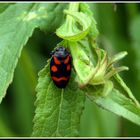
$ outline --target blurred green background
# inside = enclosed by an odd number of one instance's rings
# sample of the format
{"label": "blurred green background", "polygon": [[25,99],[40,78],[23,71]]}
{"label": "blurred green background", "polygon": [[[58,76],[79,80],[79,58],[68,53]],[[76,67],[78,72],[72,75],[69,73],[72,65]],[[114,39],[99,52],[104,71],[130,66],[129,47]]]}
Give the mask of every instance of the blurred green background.
{"label": "blurred green background", "polygon": [[[4,98],[0,107],[0,136],[7,136],[5,137],[14,136],[30,136],[32,129],[33,124],[32,120],[34,115],[35,106],[34,108],[35,95],[36,95],[35,89],[37,82],[38,75],[38,71],[42,69],[46,63],[50,52],[60,40],[53,32],[45,33],[37,29],[36,29],[26,45],[23,50],[14,74],[14,78],[12,82],[7,91],[6,97]],[[100,33],[97,40],[98,46],[107,50],[110,56],[118,52],[123,51],[127,51],[128,53],[127,57],[121,61],[121,65],[125,65],[129,67],[129,71],[122,72],[121,75],[127,84],[131,89],[135,97],[140,101],[140,59],[140,49],[139,51],[140,43],[140,4],[132,3],[88,3],[94,15],[94,17],[97,23],[97,27]],[[136,136],[140,136],[140,127],[124,119],[102,109],[97,106],[87,99],[85,103],[85,108],[83,114],[81,118],[80,131],[80,136],[87,137],[101,137]],[[3,11],[3,7],[0,3],[0,11]]]}

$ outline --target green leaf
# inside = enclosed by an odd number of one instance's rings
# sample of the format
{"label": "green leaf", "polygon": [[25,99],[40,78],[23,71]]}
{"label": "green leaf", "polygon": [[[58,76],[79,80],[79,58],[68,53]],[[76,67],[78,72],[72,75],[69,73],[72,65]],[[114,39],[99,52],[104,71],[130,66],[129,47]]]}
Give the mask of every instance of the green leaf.
{"label": "green leaf", "polygon": [[90,33],[89,33],[92,38],[96,38],[98,36],[99,32],[97,29],[96,24],[96,22],[93,16],[93,14],[88,5],[89,4],[84,3],[80,3],[80,10],[88,15],[91,19],[92,24],[91,25],[90,29]]}
{"label": "green leaf", "polygon": [[0,3],[0,13],[1,13],[7,9],[10,5],[15,4],[13,3]]}
{"label": "green leaf", "polygon": [[113,89],[112,92],[105,97],[97,96],[99,97],[94,98],[94,102],[101,107],[109,111],[114,113],[127,119],[139,125],[140,125],[140,107],[139,107],[130,99],[126,97],[117,90],[115,89]]}
{"label": "green leaf", "polygon": [[123,58],[128,54],[126,53],[128,52],[125,51],[121,52],[117,54],[112,57],[110,62],[109,65],[110,65],[119,60]]}
{"label": "green leaf", "polygon": [[90,73],[94,73],[90,71],[94,71],[95,70],[91,68],[93,68],[93,65],[85,50],[86,50],[82,45],[76,42],[69,42],[69,46],[71,51],[72,57],[73,55],[73,64],[76,72],[78,76],[82,83],[86,82],[87,80],[88,82],[88,77],[90,77]]}
{"label": "green leaf", "polygon": [[40,29],[48,33],[49,32],[53,33],[54,31],[55,33],[56,29],[60,27],[64,20],[65,16],[65,14],[63,12],[64,9],[68,7],[68,4],[66,3],[60,3],[62,4],[56,3],[46,3],[42,4],[47,9],[45,9],[47,12],[47,18],[44,18],[40,24]]}
{"label": "green leaf", "polygon": [[1,64],[0,71],[0,84],[1,82],[0,89],[0,103],[5,95],[6,90],[8,86],[11,82],[13,77],[14,70],[15,68],[23,46],[24,46],[28,39],[31,35],[35,26],[31,26],[30,21],[29,19],[28,21],[29,16],[31,13],[31,11],[33,4],[28,4],[19,5],[21,4],[18,4],[10,6],[5,12],[3,12],[0,16],[0,37],[1,35],[0,42],[0,66]]}
{"label": "green leaf", "polygon": [[49,64],[39,72],[39,78],[37,88],[37,99],[35,103],[36,107],[34,122],[33,132],[32,136],[78,136],[80,120],[80,117],[83,109],[85,97],[84,93],[80,90],[78,89],[77,85],[74,81],[75,74],[72,72],[70,80],[66,88],[64,89],[60,89],[56,87],[50,77],[50,75]]}
{"label": "green leaf", "polygon": [[[31,3],[24,3],[20,4],[14,4],[8,7],[0,16],[0,67],[0,94],[0,102],[1,102],[6,93],[6,89],[7,89],[9,84],[12,82],[14,70],[18,61],[19,56],[20,58],[21,51],[24,45],[25,45],[29,38],[32,34],[35,28],[42,25],[46,19],[51,20],[48,14],[47,8],[50,7],[54,7],[54,5],[45,3],[46,4],[40,3],[33,4]],[[46,27],[49,28],[49,27],[50,26]]]}
{"label": "green leaf", "polygon": [[[57,37],[58,36],[66,40],[73,41],[77,41],[85,37],[88,33],[91,26],[92,20],[91,22],[91,18],[87,15],[85,13],[76,11],[78,6],[78,4],[70,4],[70,6],[69,10],[64,10],[64,11],[67,15],[66,21],[61,25],[63,26],[59,26],[61,27],[56,30]],[[73,8],[75,5],[76,9],[74,12]]]}

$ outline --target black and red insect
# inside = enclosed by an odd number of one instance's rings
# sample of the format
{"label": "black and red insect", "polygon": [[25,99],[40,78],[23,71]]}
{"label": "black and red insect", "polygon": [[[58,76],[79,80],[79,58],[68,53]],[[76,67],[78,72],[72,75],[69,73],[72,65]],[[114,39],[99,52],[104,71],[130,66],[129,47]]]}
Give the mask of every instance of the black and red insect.
{"label": "black and red insect", "polygon": [[59,88],[65,88],[68,83],[70,76],[71,72],[71,68],[72,58],[70,54],[66,48],[62,46],[57,47],[54,51],[51,52],[52,58],[50,64],[50,69],[51,77],[55,85]]}

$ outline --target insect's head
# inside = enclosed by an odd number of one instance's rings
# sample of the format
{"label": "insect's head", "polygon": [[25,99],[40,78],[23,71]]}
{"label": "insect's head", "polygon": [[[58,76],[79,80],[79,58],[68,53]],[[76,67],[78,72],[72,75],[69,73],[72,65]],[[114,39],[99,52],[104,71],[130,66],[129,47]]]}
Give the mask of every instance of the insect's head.
{"label": "insect's head", "polygon": [[50,53],[51,56],[54,55],[57,57],[64,58],[68,55],[69,55],[69,53],[65,47],[61,46],[58,47],[53,51]]}

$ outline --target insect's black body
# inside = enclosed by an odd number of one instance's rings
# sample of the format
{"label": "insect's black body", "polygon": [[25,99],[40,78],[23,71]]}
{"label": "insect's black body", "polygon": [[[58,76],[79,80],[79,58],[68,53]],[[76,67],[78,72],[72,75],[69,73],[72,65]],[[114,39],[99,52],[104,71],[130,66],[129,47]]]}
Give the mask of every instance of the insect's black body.
{"label": "insect's black body", "polygon": [[55,51],[53,51],[51,55],[52,55],[52,58],[50,64],[50,70],[52,79],[55,85],[59,88],[65,88],[68,83],[71,72],[71,61],[72,61],[70,53],[67,50],[67,49],[61,46],[61,47],[56,48]]}

